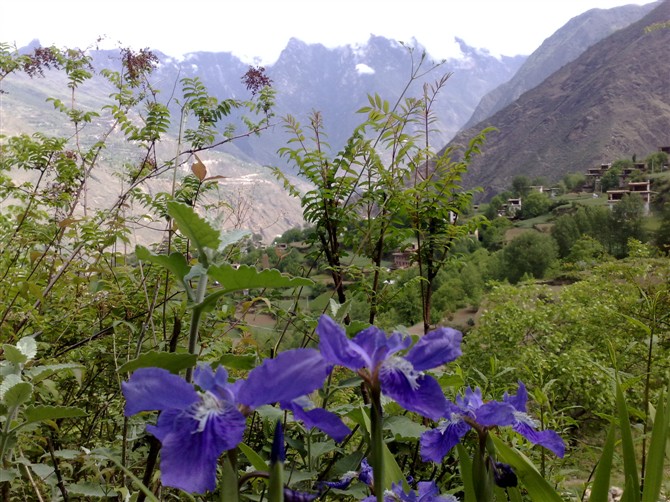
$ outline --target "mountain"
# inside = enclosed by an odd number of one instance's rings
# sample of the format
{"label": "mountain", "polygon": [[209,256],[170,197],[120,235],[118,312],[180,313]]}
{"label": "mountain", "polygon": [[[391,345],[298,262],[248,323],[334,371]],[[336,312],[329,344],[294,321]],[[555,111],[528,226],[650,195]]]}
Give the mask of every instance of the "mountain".
{"label": "mountain", "polygon": [[458,134],[447,146],[464,145],[472,135],[487,126],[494,126],[498,131],[488,135],[482,155],[476,156],[464,181],[467,187],[482,186],[485,199],[507,188],[515,175],[524,174],[532,178],[543,176],[555,182],[568,172],[584,172],[589,167],[621,158],[643,157],[670,143],[670,63],[666,56],[670,41],[670,0],[665,0],[640,20],[616,32],[590,47],[576,59],[562,67],[541,83],[489,118]]}
{"label": "mountain", "polygon": [[[407,45],[379,36],[371,36],[365,44],[327,48],[320,44],[308,44],[294,38],[290,40],[275,63],[266,67],[266,73],[273,81],[273,86],[277,92],[276,114],[279,118],[291,114],[302,124],[308,124],[312,111],[321,111],[329,143],[335,152],[342,147],[354,129],[365,118],[356,114],[357,110],[368,103],[367,96],[375,93],[393,103],[407,84],[413,67],[417,66],[424,51],[420,44],[415,43],[411,52]],[[424,83],[432,83],[446,73],[452,73],[442,99],[438,100],[436,109],[438,134],[436,142],[444,144],[462,127],[483,95],[511,78],[525,60],[525,56],[505,57],[498,58],[485,51],[477,50],[458,40],[463,56],[445,61],[436,69],[416,79],[407,92],[414,96],[422,92]],[[172,84],[177,78],[198,76],[214,96],[249,96],[239,80],[249,67],[229,53],[196,52],[186,55],[181,62],[167,56],[156,73],[157,80]],[[278,119],[278,126],[262,135],[262,142],[254,138],[236,142],[229,152],[257,162],[287,168],[277,154],[278,149],[284,146],[289,138]],[[428,54],[423,68],[428,68],[433,62]]]}
{"label": "mountain", "polygon": [[508,81],[485,95],[464,127],[466,129],[471,127],[512,103],[524,93],[539,84],[553,73],[582,54],[588,47],[638,20],[655,8],[661,2],[656,2],[641,6],[629,5],[608,9],[592,9],[574,18],[543,42],[541,46],[529,56],[515,75]]}
{"label": "mountain", "polygon": [[[281,126],[280,117],[291,114],[305,125],[312,110],[321,110],[331,149],[336,152],[363,118],[355,111],[367,103],[367,94],[377,93],[392,103],[407,84],[413,67],[417,67],[424,51],[417,43],[412,50],[398,42],[373,35],[366,44],[329,49],[319,44],[307,44],[296,39],[290,40],[276,63],[265,68],[277,92],[277,125],[261,135],[237,141],[228,146],[200,154],[211,175],[227,176],[220,184],[220,196],[237,207],[227,218],[227,226],[243,226],[271,241],[278,234],[302,223],[300,203],[291,197],[264,165],[280,166],[291,175],[291,166],[283,165],[276,151],[290,139]],[[436,109],[441,135],[435,140],[443,144],[457,132],[471,114],[481,96],[511,77],[525,60],[524,56],[495,58],[485,51],[476,50],[459,41],[464,57],[443,62],[436,70],[416,79],[409,90],[410,95],[421,93],[423,83],[437,81],[445,72],[453,72],[445,93],[448,97],[439,101]],[[15,75],[3,79],[0,97],[0,135],[39,132],[66,137],[72,135],[72,127],[47,99],[55,98],[69,104],[73,97],[62,72],[47,71],[44,78]],[[176,135],[179,112],[179,80],[188,77],[198,77],[206,86],[210,94],[220,99],[233,98],[247,99],[250,95],[240,79],[250,67],[230,53],[194,52],[179,60],[155,50],[160,62],[151,77],[159,101],[172,103],[173,120],[171,132]],[[120,134],[108,136],[109,145],[101,157],[101,169],[94,173],[89,188],[88,203],[100,207],[110,206],[116,199],[122,189],[113,172],[125,164],[139,162],[140,152]],[[99,112],[114,89],[104,78],[98,74],[77,87],[76,102],[79,108]],[[82,130],[77,141],[92,145],[112,122],[108,110]],[[97,72],[104,68],[120,69],[120,52],[116,50],[93,50],[88,53]],[[146,189],[150,193],[171,189],[171,175],[153,181]],[[163,151],[173,153],[177,143],[167,141]],[[20,51],[29,52],[40,44],[36,41]],[[180,176],[188,173],[188,166],[182,166]],[[424,69],[432,64],[428,55]]]}

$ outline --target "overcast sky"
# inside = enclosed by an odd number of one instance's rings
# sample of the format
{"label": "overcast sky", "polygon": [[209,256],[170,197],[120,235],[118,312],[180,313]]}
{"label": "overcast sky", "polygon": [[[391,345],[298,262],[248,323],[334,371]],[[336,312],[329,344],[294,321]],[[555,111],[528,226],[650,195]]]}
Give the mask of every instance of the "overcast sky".
{"label": "overcast sky", "polygon": [[3,0],[0,16],[0,41],[21,46],[39,38],[41,44],[84,48],[93,47],[99,37],[105,37],[104,47],[127,47],[137,50],[147,47],[175,57],[194,51],[232,52],[247,63],[272,64],[292,36],[309,43],[321,43],[329,47],[365,42],[373,34],[411,43],[415,39],[436,59],[455,56],[458,52],[454,37],[462,38],[469,46],[487,49],[493,54],[514,55],[529,55],[548,37],[574,17],[592,8],[608,8],[629,4],[648,4],[648,0],[310,0],[63,0]]}

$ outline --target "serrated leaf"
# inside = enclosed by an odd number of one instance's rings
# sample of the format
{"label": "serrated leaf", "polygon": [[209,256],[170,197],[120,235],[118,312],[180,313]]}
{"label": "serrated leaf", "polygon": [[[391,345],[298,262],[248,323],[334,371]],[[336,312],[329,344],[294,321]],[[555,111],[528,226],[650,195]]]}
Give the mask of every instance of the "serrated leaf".
{"label": "serrated leaf", "polygon": [[239,229],[237,230],[223,232],[219,235],[220,241],[218,250],[222,251],[230,245],[240,241],[245,237],[252,234],[247,230],[243,230]]}
{"label": "serrated leaf", "polygon": [[418,440],[423,432],[427,430],[425,426],[413,421],[406,416],[402,415],[388,417],[384,421],[384,428],[392,433],[396,440]]}
{"label": "serrated leaf", "polygon": [[70,494],[82,495],[83,496],[103,498],[116,497],[117,495],[113,488],[104,486],[96,483],[75,483],[67,485],[67,489]]}
{"label": "serrated leaf", "polygon": [[119,373],[132,372],[139,368],[148,367],[156,367],[165,369],[173,373],[177,373],[184,369],[194,367],[197,361],[197,355],[184,353],[170,353],[166,352],[150,351],[133,360],[127,362],[118,369]]}
{"label": "serrated leaf", "polygon": [[21,365],[26,363],[28,359],[24,353],[17,347],[13,345],[7,344],[3,344],[4,358],[8,361],[16,365]]}
{"label": "serrated leaf", "polygon": [[190,272],[190,268],[183,254],[176,252],[174,252],[169,255],[159,255],[153,253],[143,246],[138,245],[136,248],[135,253],[138,259],[159,265],[170,271],[180,282],[184,283],[184,277]]}
{"label": "serrated leaf", "polygon": [[169,201],[167,205],[168,214],[172,217],[181,233],[189,239],[195,246],[201,254],[201,261],[206,259],[206,254],[205,249],[216,250],[219,248],[220,242],[219,232],[210,225],[210,223],[196,213],[193,208],[187,205],[173,201]]}
{"label": "serrated leaf", "polygon": [[45,480],[54,474],[54,468],[48,464],[34,463],[30,463],[29,465],[31,469],[37,476],[43,480]]}
{"label": "serrated leaf", "polygon": [[17,476],[18,478],[18,472],[17,470],[12,468],[8,469],[4,469],[0,468],[0,483],[5,482],[9,482],[13,481]]}
{"label": "serrated leaf", "polygon": [[11,409],[24,403],[31,398],[33,388],[32,384],[22,381],[11,383],[11,382],[6,386],[8,378],[6,378],[0,387],[0,397],[6,406]]}
{"label": "serrated leaf", "polygon": [[62,406],[39,405],[37,406],[29,406],[24,411],[25,420],[24,425],[45,420],[52,420],[66,418],[73,418],[86,416],[87,412],[81,408]]}
{"label": "serrated leaf", "polygon": [[80,370],[84,369],[84,365],[73,363],[59,363],[61,364],[44,365],[36,366],[28,369],[24,373],[31,378],[32,383],[37,383],[41,381],[55,373],[66,370]]}
{"label": "serrated leaf", "polygon": [[17,344],[17,348],[26,356],[28,360],[32,359],[36,356],[37,352],[37,345],[35,340],[33,336],[29,336],[23,338],[19,340]]}
{"label": "serrated leaf", "polygon": [[254,266],[242,265],[236,269],[231,265],[226,264],[222,265],[211,266],[208,270],[208,276],[217,281],[221,284],[221,289],[208,295],[202,303],[203,306],[211,306],[217,299],[226,294],[236,291],[247,289],[284,288],[293,288],[303,286],[309,286],[314,283],[309,279],[285,275],[275,269],[267,269],[259,272]]}

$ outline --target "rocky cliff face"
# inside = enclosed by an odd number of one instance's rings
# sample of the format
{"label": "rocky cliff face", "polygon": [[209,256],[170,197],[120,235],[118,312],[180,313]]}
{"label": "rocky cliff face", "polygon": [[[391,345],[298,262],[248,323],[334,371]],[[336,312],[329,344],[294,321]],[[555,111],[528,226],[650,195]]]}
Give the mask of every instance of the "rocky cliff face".
{"label": "rocky cliff face", "polygon": [[530,55],[515,75],[508,81],[485,95],[464,127],[469,128],[491,116],[516,100],[525,92],[538,85],[549,76],[566,64],[574,60],[595,43],[638,20],[655,8],[661,2],[657,2],[641,6],[630,5],[609,9],[592,9],[574,18],[550,37],[546,39],[540,47]]}
{"label": "rocky cliff face", "polygon": [[464,144],[473,133],[488,125],[496,127],[498,131],[490,134],[481,154],[472,163],[465,181],[468,186],[483,186],[488,197],[508,187],[516,174],[524,174],[532,177],[543,176],[555,181],[570,172],[583,172],[589,167],[621,158],[643,158],[670,141],[670,62],[665,55],[670,44],[670,0],[665,0],[640,20],[616,32],[590,47],[583,54],[554,73],[540,84],[491,117],[456,136],[451,145]]}

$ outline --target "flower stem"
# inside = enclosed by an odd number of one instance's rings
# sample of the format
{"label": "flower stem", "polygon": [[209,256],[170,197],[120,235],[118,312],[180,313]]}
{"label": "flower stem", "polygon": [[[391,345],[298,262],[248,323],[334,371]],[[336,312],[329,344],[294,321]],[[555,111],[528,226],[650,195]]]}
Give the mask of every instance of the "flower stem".
{"label": "flower stem", "polygon": [[[189,354],[195,354],[197,343],[200,320],[202,315],[203,309],[201,305],[202,301],[204,300],[207,288],[207,274],[203,273],[199,278],[196,292],[196,296],[194,300],[195,304],[192,311],[190,328],[189,331],[189,337],[188,350]],[[192,376],[193,368],[187,368],[185,378],[187,382],[192,382]]]}
{"label": "flower stem", "polygon": [[374,483],[374,490],[377,502],[383,502],[385,486],[383,452],[383,415],[381,403],[381,393],[379,388],[371,388],[371,441],[373,477]]}

